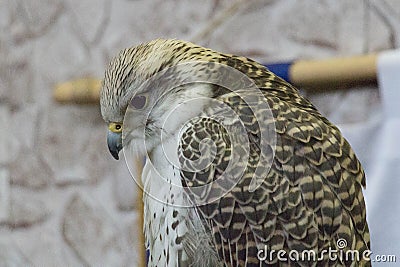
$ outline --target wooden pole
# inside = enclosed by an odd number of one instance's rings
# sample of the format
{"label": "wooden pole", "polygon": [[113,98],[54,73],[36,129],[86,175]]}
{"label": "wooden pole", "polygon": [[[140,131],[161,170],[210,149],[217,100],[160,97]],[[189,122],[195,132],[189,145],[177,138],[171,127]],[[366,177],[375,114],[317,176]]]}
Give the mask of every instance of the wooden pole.
{"label": "wooden pole", "polygon": [[[290,66],[289,73],[290,82],[296,86],[304,89],[307,91],[316,91],[340,89],[346,87],[376,83],[377,71],[377,54],[366,55],[344,58],[337,58],[321,60],[302,60],[296,61]],[[99,94],[101,86],[101,80],[92,77],[88,77],[66,82],[56,85],[54,92],[54,98],[58,103],[93,104],[99,104]]]}
{"label": "wooden pole", "polygon": [[99,104],[99,97],[101,86],[101,80],[96,78],[90,77],[86,78],[81,78],[61,83],[56,85],[53,94],[55,100],[60,103],[69,104]]}
{"label": "wooden pole", "polygon": [[[147,263],[146,254],[146,247],[144,233],[144,216],[143,193],[143,189],[142,185],[138,185],[138,193],[136,201],[136,206],[139,214],[137,223],[139,231],[138,230],[139,250],[139,267],[146,267]],[[138,179],[135,176],[136,182],[140,182],[144,164],[143,159],[139,158],[138,158],[134,160],[134,166],[136,170]]]}
{"label": "wooden pole", "polygon": [[372,54],[370,55],[360,56],[345,58],[337,58],[322,60],[304,60],[296,61],[291,67],[289,71],[289,77],[292,83],[297,86],[306,90],[328,90],[331,86],[333,89],[375,83],[377,78],[377,55]]}

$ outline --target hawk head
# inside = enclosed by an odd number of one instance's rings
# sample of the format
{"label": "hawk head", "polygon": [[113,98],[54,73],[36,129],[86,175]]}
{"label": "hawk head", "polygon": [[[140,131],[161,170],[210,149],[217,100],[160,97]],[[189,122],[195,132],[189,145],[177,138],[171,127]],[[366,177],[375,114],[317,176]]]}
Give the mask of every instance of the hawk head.
{"label": "hawk head", "polygon": [[[101,111],[103,118],[109,125],[107,140],[109,150],[115,159],[119,158],[119,151],[123,148],[122,131],[129,131],[130,142],[142,143],[146,139],[146,151],[161,142],[159,137],[162,131],[167,135],[172,132],[187,119],[199,112],[213,94],[212,85],[191,81],[191,77],[198,77],[200,72],[207,76],[209,71],[204,66],[205,62],[209,62],[218,58],[218,53],[184,41],[158,39],[147,43],[120,51],[117,56],[113,58],[106,69],[100,96]],[[124,123],[124,117],[129,111],[129,130]],[[175,111],[174,119],[169,121],[166,126],[167,116],[171,116],[171,111]],[[191,103],[189,99],[199,100]]]}

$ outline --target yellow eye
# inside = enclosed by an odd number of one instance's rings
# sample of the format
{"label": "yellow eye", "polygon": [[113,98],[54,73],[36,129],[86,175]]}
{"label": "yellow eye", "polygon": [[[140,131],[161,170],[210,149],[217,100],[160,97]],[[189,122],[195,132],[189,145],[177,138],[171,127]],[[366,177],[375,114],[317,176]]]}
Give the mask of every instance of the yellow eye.
{"label": "yellow eye", "polygon": [[116,123],[112,122],[111,124],[110,122],[108,129],[109,127],[109,130],[115,133],[121,133],[122,131],[122,123]]}

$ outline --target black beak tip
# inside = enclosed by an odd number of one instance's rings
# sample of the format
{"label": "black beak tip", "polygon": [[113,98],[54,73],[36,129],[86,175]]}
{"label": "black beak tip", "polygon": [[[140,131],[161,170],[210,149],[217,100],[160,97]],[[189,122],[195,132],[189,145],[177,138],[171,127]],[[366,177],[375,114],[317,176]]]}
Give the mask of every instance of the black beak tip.
{"label": "black beak tip", "polygon": [[113,146],[115,145],[109,145],[108,148],[109,148],[109,152],[110,152],[114,159],[119,160],[119,152],[121,151],[122,147],[121,145]]}
{"label": "black beak tip", "polygon": [[109,132],[107,138],[107,142],[109,151],[114,158],[114,159],[119,160],[119,153],[122,149],[122,143],[121,134],[117,133]]}
{"label": "black beak tip", "polygon": [[114,159],[119,160],[119,152],[114,150],[115,151],[111,151],[110,149],[110,152]]}

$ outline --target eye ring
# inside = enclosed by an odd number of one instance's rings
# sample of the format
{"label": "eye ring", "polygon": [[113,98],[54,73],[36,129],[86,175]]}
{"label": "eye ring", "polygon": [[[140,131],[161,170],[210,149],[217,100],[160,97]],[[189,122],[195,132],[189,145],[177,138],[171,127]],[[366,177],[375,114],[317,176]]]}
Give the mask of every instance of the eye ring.
{"label": "eye ring", "polygon": [[139,110],[143,109],[146,106],[147,102],[147,96],[143,95],[136,95],[131,99],[130,103],[130,107],[131,106],[136,109]]}
{"label": "eye ring", "polygon": [[122,131],[122,123],[118,123],[112,122],[111,124],[110,122],[108,129],[109,127],[109,130],[115,133],[121,133]]}

